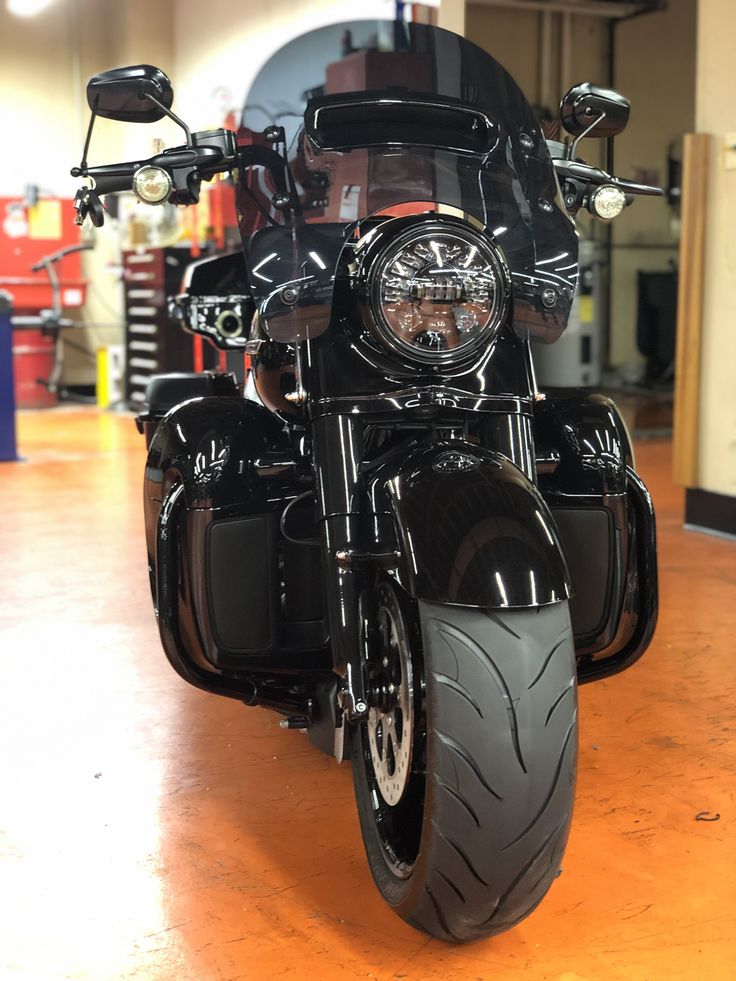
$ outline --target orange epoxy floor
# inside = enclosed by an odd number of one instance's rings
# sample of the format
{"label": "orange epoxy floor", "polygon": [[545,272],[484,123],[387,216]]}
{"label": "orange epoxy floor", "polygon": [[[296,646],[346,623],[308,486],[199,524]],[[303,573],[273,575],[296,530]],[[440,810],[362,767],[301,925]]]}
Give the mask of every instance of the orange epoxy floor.
{"label": "orange epoxy floor", "polygon": [[[19,441],[27,462],[0,465],[3,514],[0,523],[0,977],[33,981],[135,979],[194,981],[277,978],[478,981],[516,977],[578,981],[736,978],[736,701],[733,640],[736,621],[736,543],[681,530],[682,496],[670,483],[670,445],[663,441],[639,444],[639,466],[658,507],[661,550],[662,617],[655,641],[643,662],[623,676],[583,688],[579,797],[564,871],[537,912],[507,935],[460,949],[428,939],[396,919],[378,898],[363,857],[348,768],[317,754],[300,733],[282,732],[274,715],[200,693],[179,680],[163,660],[149,603],[140,506],[143,445],[130,418],[84,410],[21,414]],[[721,815],[718,821],[696,821],[699,812]]]}

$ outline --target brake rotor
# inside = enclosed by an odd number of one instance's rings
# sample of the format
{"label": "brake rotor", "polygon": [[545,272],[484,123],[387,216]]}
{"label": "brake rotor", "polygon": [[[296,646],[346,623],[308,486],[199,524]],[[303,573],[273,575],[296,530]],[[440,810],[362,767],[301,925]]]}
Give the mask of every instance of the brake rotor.
{"label": "brake rotor", "polygon": [[411,770],[414,721],[414,703],[413,680],[410,649],[403,617],[394,591],[385,586],[380,588],[377,618],[380,641],[380,663],[373,676],[369,699],[367,727],[369,745],[377,786],[385,802],[393,807],[401,800],[407,785]]}

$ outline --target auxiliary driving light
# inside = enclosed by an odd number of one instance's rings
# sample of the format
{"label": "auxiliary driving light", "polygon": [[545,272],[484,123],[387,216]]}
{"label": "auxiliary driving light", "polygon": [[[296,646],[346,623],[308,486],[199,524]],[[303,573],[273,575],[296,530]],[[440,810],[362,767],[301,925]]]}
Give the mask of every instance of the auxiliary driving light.
{"label": "auxiliary driving light", "polygon": [[611,220],[619,216],[623,210],[626,204],[626,197],[623,191],[619,188],[613,185],[603,185],[594,192],[591,197],[591,208],[597,217],[604,220]]}
{"label": "auxiliary driving light", "polygon": [[140,200],[148,204],[160,204],[167,200],[173,187],[170,176],[164,169],[154,166],[144,166],[136,171],[133,178],[133,191]]}

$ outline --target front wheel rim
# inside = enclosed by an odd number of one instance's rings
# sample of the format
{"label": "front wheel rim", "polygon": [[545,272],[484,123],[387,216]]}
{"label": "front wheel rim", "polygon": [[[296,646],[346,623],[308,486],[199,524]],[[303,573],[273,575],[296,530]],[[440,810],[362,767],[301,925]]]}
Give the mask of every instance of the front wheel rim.
{"label": "front wheel rim", "polygon": [[373,819],[387,865],[396,877],[406,879],[411,875],[418,854],[422,820],[424,780],[418,764],[422,753],[417,752],[416,740],[419,729],[418,693],[420,679],[413,664],[409,634],[403,610],[392,585],[383,583],[379,589],[376,606],[376,641],[370,662],[368,693],[369,710],[368,718],[362,727],[363,759],[369,786]]}

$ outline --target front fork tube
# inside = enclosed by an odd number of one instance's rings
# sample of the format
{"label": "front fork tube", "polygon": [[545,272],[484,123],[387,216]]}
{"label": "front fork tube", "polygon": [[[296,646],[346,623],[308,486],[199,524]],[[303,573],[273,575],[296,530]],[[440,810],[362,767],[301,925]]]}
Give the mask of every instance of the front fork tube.
{"label": "front fork tube", "polygon": [[350,416],[334,415],[316,419],[313,426],[314,463],[316,479],[318,516],[320,520],[327,609],[334,670],[344,680],[337,696],[349,722],[365,717],[368,710],[363,669],[363,646],[365,635],[362,621],[362,596],[368,571],[358,563],[345,562],[345,556],[362,554],[365,546],[360,501],[360,467],[363,439],[363,425]]}
{"label": "front fork tube", "polygon": [[532,420],[530,416],[518,414],[492,413],[482,422],[479,428],[480,441],[485,448],[501,453],[514,463],[532,483],[536,483],[537,476],[536,469],[535,449]]}
{"label": "front fork tube", "polygon": [[330,630],[330,641],[334,668],[344,681],[337,693],[341,706],[350,721],[365,717],[368,709],[363,668],[365,631],[362,622],[366,569],[342,566],[335,557],[339,553],[357,552],[361,537],[360,516],[346,515],[333,515],[325,518],[322,524],[323,557],[326,574],[327,606]]}

